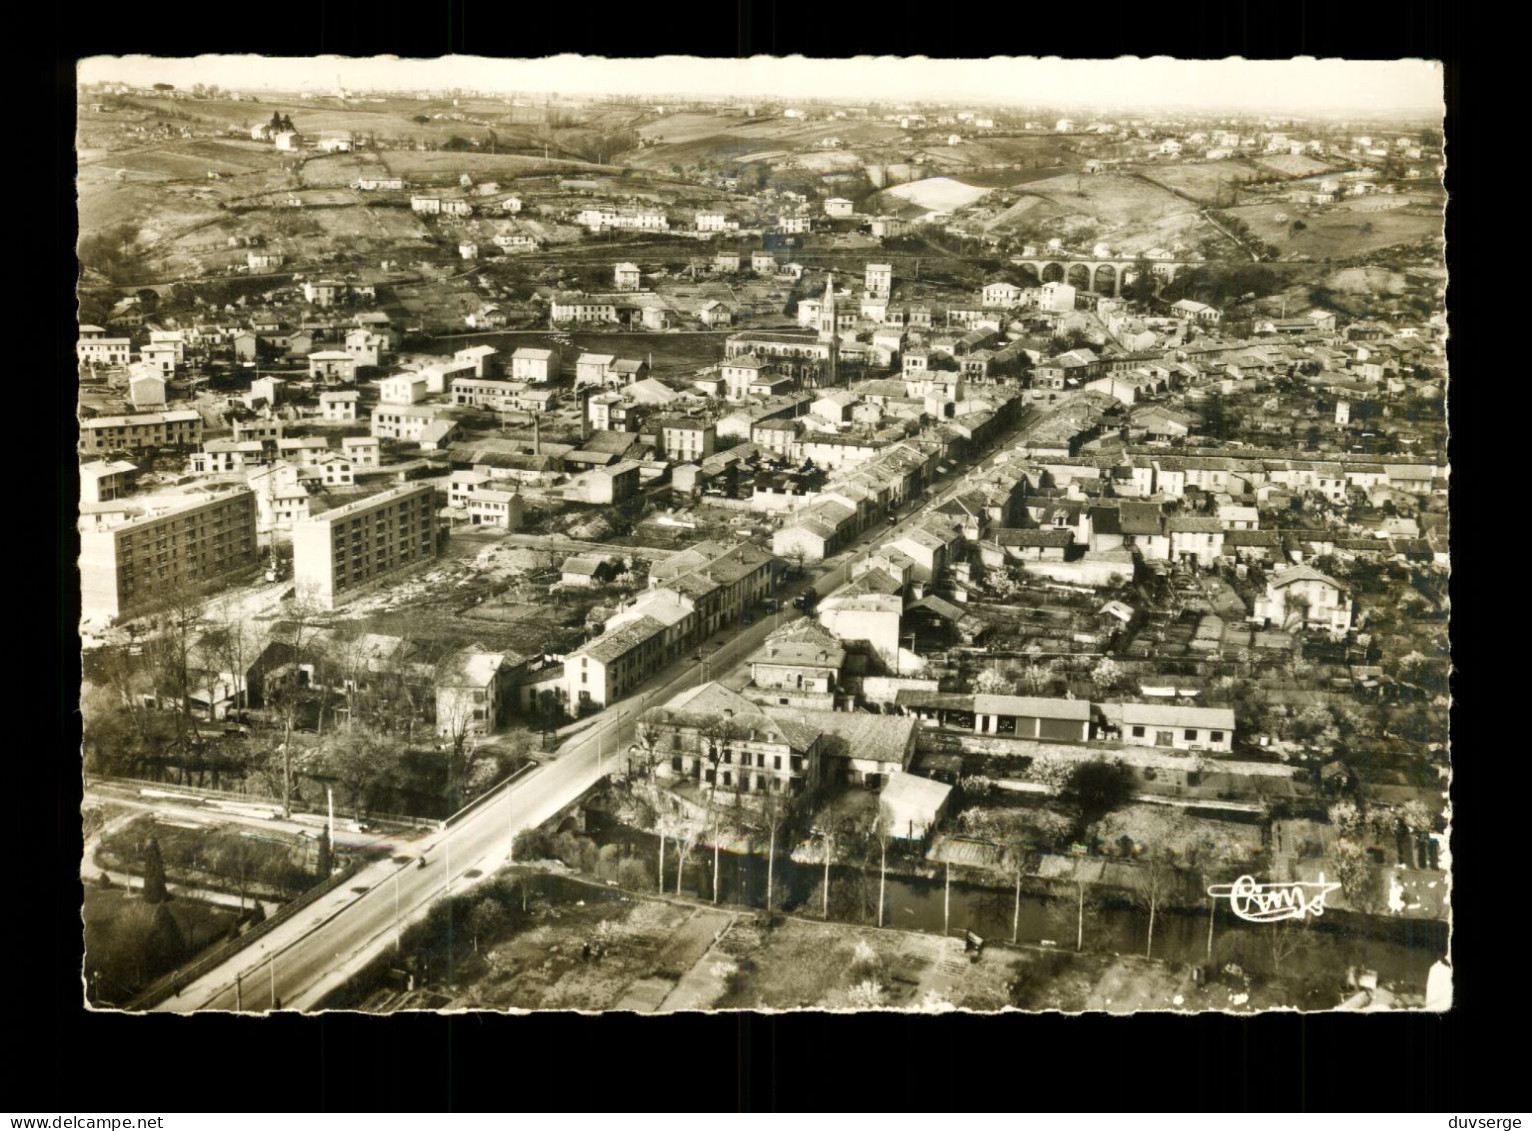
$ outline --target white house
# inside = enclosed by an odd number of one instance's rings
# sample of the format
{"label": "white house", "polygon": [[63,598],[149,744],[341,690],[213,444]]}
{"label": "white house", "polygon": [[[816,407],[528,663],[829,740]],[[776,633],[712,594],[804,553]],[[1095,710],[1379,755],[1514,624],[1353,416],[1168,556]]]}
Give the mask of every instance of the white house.
{"label": "white house", "polygon": [[1019,286],[1005,281],[996,281],[986,284],[982,289],[982,302],[985,307],[1009,308],[1015,306],[1023,290]]}
{"label": "white house", "polygon": [[1235,721],[1234,711],[1226,708],[1205,708],[1166,704],[1138,704],[1122,703],[1120,707],[1122,741],[1128,745],[1157,747],[1182,750],[1203,750],[1214,753],[1231,753]]}
{"label": "white house", "polygon": [[1038,289],[1037,307],[1041,310],[1060,313],[1073,311],[1075,307],[1076,288],[1059,280],[1042,284]]}
{"label": "white house", "polygon": [[1171,310],[1180,318],[1204,323],[1217,324],[1221,319],[1221,312],[1215,308],[1192,300],[1182,299],[1173,304]]}
{"label": "white house", "polygon": [[340,423],[353,422],[357,420],[357,410],[360,394],[353,390],[324,391],[319,397],[321,417],[325,422]]}
{"label": "white house", "polygon": [[630,262],[617,263],[614,269],[614,282],[617,290],[622,292],[637,291],[641,286],[641,273],[638,266]]}
{"label": "white house", "polygon": [[558,354],[552,349],[529,347],[520,347],[511,354],[511,380],[542,384],[555,380],[558,376],[559,360]]}
{"label": "white house", "polygon": [[1266,592],[1255,600],[1254,615],[1282,629],[1305,628],[1321,628],[1338,637],[1343,636],[1350,630],[1353,620],[1353,603],[1348,593],[1339,583],[1309,565],[1298,565],[1275,573],[1268,578]]}
{"label": "white house", "polygon": [[378,367],[382,362],[383,354],[388,345],[388,337],[363,328],[357,328],[347,333],[345,340],[345,351],[353,357],[357,366]]}
{"label": "white house", "polygon": [[378,382],[380,402],[384,404],[409,405],[419,403],[428,397],[427,379],[422,374],[412,372],[390,376]]}

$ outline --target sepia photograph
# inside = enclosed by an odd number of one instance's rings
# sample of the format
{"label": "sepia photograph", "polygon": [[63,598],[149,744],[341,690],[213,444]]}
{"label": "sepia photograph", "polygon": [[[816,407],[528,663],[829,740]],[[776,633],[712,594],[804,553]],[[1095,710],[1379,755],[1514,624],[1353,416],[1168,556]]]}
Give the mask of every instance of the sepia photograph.
{"label": "sepia photograph", "polygon": [[76,64],[78,514],[82,746],[80,1003],[108,1013],[1218,1013],[1442,1012],[1453,1006],[1444,86],[1442,64],[1425,59],[324,57],[87,57]]}

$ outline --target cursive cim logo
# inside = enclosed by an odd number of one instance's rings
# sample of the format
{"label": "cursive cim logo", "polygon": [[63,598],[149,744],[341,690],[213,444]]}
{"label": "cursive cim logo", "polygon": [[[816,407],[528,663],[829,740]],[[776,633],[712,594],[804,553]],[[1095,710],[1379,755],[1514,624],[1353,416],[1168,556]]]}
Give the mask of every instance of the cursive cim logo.
{"label": "cursive cim logo", "polygon": [[1307,915],[1322,916],[1325,910],[1324,901],[1328,893],[1339,888],[1341,884],[1325,882],[1322,873],[1319,882],[1300,882],[1296,881],[1260,884],[1251,876],[1241,876],[1231,884],[1213,885],[1206,890],[1212,898],[1227,897],[1236,916],[1252,922],[1274,922],[1289,919],[1302,919]]}

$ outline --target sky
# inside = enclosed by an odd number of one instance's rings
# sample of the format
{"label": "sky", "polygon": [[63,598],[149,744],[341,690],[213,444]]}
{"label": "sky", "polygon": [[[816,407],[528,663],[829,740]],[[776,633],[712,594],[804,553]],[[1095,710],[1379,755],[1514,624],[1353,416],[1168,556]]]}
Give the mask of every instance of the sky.
{"label": "sky", "polygon": [[316,57],[301,59],[229,56],[165,59],[142,56],[88,58],[79,64],[80,81],[167,82],[179,87],[211,82],[231,89],[333,92],[338,74],[346,90],[463,88],[507,93],[555,91],[566,95],[717,96],[750,99],[846,98],[873,101],[965,100],[1058,107],[1151,107],[1290,113],[1442,113],[1441,66],[1432,61],[1240,60],[1119,59],[1107,61],[1019,58],[960,60],[911,58],[809,59],[803,57],[732,59],[665,57],[616,61],[568,55],[530,61],[461,56],[425,59]]}

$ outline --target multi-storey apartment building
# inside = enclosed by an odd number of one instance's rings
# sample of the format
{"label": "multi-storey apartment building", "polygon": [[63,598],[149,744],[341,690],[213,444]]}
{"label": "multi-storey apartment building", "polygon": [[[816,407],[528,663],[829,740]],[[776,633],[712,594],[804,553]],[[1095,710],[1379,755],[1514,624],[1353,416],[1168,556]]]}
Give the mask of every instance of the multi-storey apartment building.
{"label": "multi-storey apartment building", "polygon": [[376,438],[420,442],[431,425],[444,418],[443,407],[428,405],[379,405],[373,412],[371,419],[371,435]]}
{"label": "multi-storey apartment building", "polygon": [[243,487],[213,496],[153,500],[106,515],[88,515],[82,519],[80,568],[82,581],[82,614],[88,621],[132,615],[168,594],[201,591],[225,582],[257,562],[256,526],[257,512],[255,496]]}
{"label": "multi-storey apartment building", "polygon": [[515,395],[522,391],[522,386],[515,382],[486,378],[455,378],[451,384],[451,397],[456,405],[496,409],[508,407]]}
{"label": "multi-storey apartment building", "polygon": [[365,587],[399,575],[436,556],[437,536],[435,489],[426,483],[398,487],[295,524],[293,532],[294,576],[297,592],[326,608],[335,608]]}
{"label": "multi-storey apartment building", "polygon": [[153,447],[194,446],[201,442],[202,418],[197,411],[186,410],[88,419],[81,422],[80,452],[84,454],[131,450]]}
{"label": "multi-storey apartment building", "polygon": [[577,222],[594,232],[610,229],[620,229],[646,231],[669,231],[668,219],[663,211],[645,206],[618,208],[610,206],[596,206],[584,209],[577,215]]}
{"label": "multi-storey apartment building", "polygon": [[77,358],[82,365],[108,366],[126,366],[131,359],[132,343],[130,338],[107,337],[104,328],[91,325],[82,325],[77,343]]}

